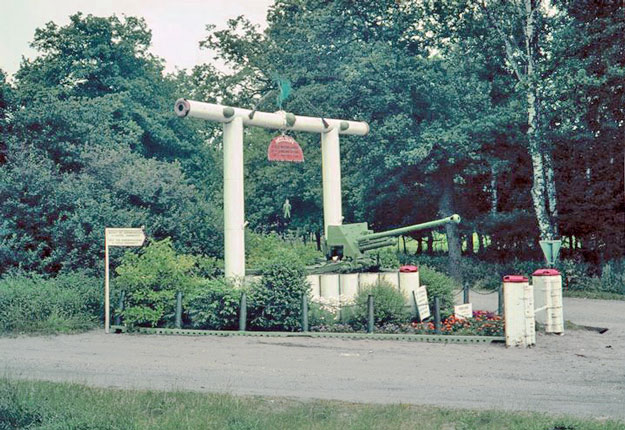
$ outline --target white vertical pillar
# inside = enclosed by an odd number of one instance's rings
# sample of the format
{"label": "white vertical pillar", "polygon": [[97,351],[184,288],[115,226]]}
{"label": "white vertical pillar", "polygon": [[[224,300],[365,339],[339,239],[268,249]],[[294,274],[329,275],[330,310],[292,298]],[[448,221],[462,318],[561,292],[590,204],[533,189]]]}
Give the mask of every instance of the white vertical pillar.
{"label": "white vertical pillar", "polygon": [[506,346],[530,346],[536,343],[535,332],[533,290],[526,277],[515,275],[509,275],[503,277],[503,286],[505,317],[504,323],[506,343]]}
{"label": "white vertical pillar", "polygon": [[224,160],[224,240],[225,277],[242,280],[245,275],[244,214],[243,137],[243,123],[241,117],[235,117],[229,122],[224,124],[223,148]]}
{"label": "white vertical pillar", "polygon": [[328,225],[342,225],[342,219],[341,177],[340,158],[339,133],[339,128],[335,126],[328,131],[321,134],[322,166],[323,196],[324,224],[324,234],[327,238]]}

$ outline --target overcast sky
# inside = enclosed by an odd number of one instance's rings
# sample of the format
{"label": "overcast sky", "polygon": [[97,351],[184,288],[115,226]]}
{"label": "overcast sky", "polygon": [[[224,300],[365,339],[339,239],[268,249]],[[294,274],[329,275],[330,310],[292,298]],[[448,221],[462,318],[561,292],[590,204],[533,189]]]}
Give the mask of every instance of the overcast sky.
{"label": "overcast sky", "polygon": [[18,69],[22,56],[31,57],[36,53],[28,46],[33,38],[35,29],[50,21],[63,25],[69,23],[69,16],[79,11],[97,16],[128,15],[144,17],[152,33],[152,52],[166,60],[166,71],[173,71],[177,68],[190,68],[196,64],[210,61],[212,55],[205,50],[199,51],[198,42],[206,36],[205,25],[213,24],[222,29],[228,19],[243,15],[263,28],[266,26],[266,11],[273,0],[0,0],[0,68],[12,75]]}

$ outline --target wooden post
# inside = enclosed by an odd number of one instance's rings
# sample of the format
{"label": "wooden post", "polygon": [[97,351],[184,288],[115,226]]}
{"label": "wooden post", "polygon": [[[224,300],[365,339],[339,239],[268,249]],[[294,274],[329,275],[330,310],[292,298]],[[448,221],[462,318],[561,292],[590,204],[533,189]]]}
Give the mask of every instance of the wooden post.
{"label": "wooden post", "polygon": [[373,299],[374,301],[373,295],[369,294],[367,303],[368,305],[368,333],[373,333],[374,329],[374,306]]}
{"label": "wooden post", "polygon": [[105,232],[105,322],[104,320],[105,328],[105,333],[109,334],[110,330],[110,299],[109,276],[109,255],[107,238]]}
{"label": "wooden post", "polygon": [[441,325],[440,308],[439,297],[434,297],[434,310],[435,326],[435,330],[436,334],[441,334]]}

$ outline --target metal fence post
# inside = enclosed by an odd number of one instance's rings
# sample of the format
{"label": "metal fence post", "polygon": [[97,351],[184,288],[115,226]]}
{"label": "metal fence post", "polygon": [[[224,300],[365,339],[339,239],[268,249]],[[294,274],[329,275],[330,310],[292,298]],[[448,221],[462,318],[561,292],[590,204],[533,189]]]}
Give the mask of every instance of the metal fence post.
{"label": "metal fence post", "polygon": [[242,291],[240,302],[239,328],[239,331],[246,331],[247,309],[246,297],[246,293]]}
{"label": "metal fence post", "polygon": [[121,291],[120,294],[118,305],[119,311],[116,315],[114,324],[118,326],[122,325],[121,324],[121,314],[120,314],[124,309],[125,291]]}
{"label": "metal fence post", "polygon": [[302,294],[302,320],[301,324],[303,333],[304,332],[308,332],[309,328],[308,313],[308,305],[307,296],[306,294]]}
{"label": "metal fence post", "polygon": [[498,315],[503,316],[503,286],[500,284],[498,287]]}
{"label": "metal fence post", "polygon": [[441,325],[440,306],[439,297],[434,297],[434,312],[435,326],[435,330],[436,334],[441,334]]}
{"label": "metal fence post", "polygon": [[374,329],[374,310],[373,295],[369,294],[367,303],[368,307],[368,327],[367,332],[369,333],[373,333]]}
{"label": "metal fence post", "polygon": [[464,292],[463,303],[466,304],[470,303],[469,292],[470,288],[468,283],[465,283],[463,289]]}
{"label": "metal fence post", "polygon": [[179,330],[182,326],[182,292],[178,291],[176,295],[176,302],[175,323],[175,327]]}

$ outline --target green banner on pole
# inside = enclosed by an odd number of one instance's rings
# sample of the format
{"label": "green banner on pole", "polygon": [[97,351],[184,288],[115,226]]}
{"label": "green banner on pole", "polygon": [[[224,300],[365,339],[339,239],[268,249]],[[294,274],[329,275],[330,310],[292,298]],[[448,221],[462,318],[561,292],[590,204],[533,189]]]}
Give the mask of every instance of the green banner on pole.
{"label": "green banner on pole", "polygon": [[562,240],[540,240],[539,242],[542,250],[544,254],[548,265],[552,266],[555,265],[561,246]]}

